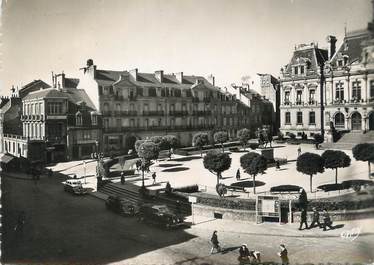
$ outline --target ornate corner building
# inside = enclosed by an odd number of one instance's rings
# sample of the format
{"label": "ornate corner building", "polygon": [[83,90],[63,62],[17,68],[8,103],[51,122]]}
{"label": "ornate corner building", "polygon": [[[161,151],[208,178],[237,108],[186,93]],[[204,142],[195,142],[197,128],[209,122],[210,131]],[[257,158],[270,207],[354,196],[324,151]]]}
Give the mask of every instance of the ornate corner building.
{"label": "ornate corner building", "polygon": [[328,49],[319,49],[316,44],[300,45],[296,47],[290,62],[286,67],[281,69],[282,74],[281,81],[281,131],[286,134],[292,132],[299,136],[305,133],[310,136],[316,133],[324,134],[325,130],[338,130],[364,132],[374,129],[374,47],[373,28],[370,23],[368,29],[353,31],[346,34],[341,45],[336,49],[337,39],[333,36],[328,36],[327,41],[329,45]]}

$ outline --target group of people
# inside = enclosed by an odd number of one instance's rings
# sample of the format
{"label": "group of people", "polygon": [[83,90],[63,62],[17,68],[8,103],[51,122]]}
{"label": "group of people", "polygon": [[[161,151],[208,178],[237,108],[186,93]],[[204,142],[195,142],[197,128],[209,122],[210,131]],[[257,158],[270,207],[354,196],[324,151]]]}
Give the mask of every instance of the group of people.
{"label": "group of people", "polygon": [[326,231],[327,226],[330,229],[335,229],[332,225],[332,221],[330,216],[326,209],[324,209],[322,214],[323,220],[322,224],[320,221],[320,215],[316,208],[314,206],[313,208],[313,213],[312,222],[309,227],[307,221],[307,212],[306,208],[302,209],[301,214],[299,230],[302,230],[302,227],[304,224],[306,229],[310,229],[315,227],[318,225],[319,228],[323,228],[323,231]]}
{"label": "group of people", "polygon": [[[249,250],[247,244],[243,243],[239,249],[239,255],[238,260],[240,265],[257,263],[255,264],[261,263],[261,254],[259,251],[253,250]],[[276,254],[280,257],[282,265],[289,265],[288,252],[285,245],[284,244],[280,244],[280,251]],[[212,247],[210,253],[212,255],[215,249],[217,253],[222,251],[221,247],[219,243],[218,238],[217,231],[214,231],[212,235],[211,240]]]}

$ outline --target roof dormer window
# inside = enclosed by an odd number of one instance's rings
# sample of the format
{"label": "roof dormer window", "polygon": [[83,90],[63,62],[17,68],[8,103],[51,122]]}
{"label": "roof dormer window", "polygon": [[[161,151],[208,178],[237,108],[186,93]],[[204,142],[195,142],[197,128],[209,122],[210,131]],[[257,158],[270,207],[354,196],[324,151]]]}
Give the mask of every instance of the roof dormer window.
{"label": "roof dormer window", "polygon": [[337,65],[338,67],[342,67],[344,65],[344,61],[342,59],[338,59],[340,60],[337,60]]}
{"label": "roof dormer window", "polygon": [[298,75],[298,66],[295,66],[294,69],[294,74],[297,75]]}
{"label": "roof dormer window", "polygon": [[305,68],[302,64],[302,66],[300,66],[300,74],[303,75],[305,70]]}
{"label": "roof dormer window", "polygon": [[76,115],[76,124],[77,126],[81,126],[82,124],[82,114],[79,112],[77,112]]}

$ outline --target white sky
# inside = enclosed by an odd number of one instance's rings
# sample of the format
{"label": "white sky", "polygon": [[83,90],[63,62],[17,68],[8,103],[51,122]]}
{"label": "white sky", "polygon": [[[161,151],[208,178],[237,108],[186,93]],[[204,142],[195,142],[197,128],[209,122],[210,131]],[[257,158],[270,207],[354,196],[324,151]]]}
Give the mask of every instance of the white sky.
{"label": "white sky", "polygon": [[316,41],[321,48],[327,45],[326,36],[330,34],[337,36],[339,45],[344,35],[344,23],[349,30],[364,28],[371,19],[372,7],[370,0],[202,0],[66,0],[9,0],[2,4],[1,25],[0,94],[8,94],[12,84],[20,86],[39,78],[50,83],[51,71],[58,72],[64,70],[68,76],[78,76],[78,68],[84,66],[87,58],[92,58],[99,69],[128,70],[138,67],[140,72],[152,72],[163,69],[167,73],[183,71],[185,74],[206,75],[213,74],[216,78],[216,83],[222,86],[234,83],[241,83],[241,77],[247,75],[254,76],[256,72],[270,73],[278,77],[280,68],[289,62],[295,44]]}

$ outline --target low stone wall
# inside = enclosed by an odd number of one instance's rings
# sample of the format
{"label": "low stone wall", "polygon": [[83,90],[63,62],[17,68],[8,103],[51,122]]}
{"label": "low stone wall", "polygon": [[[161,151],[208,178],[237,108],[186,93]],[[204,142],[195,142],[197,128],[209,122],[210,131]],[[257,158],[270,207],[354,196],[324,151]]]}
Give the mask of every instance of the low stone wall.
{"label": "low stone wall", "polygon": [[[245,210],[229,209],[225,208],[213,207],[205,205],[197,204],[193,204],[193,211],[195,215],[203,216],[205,217],[214,218],[217,214],[223,219],[235,220],[250,221],[255,222],[255,218],[256,214],[255,211]],[[370,218],[374,218],[374,208],[369,208],[367,209],[339,211],[333,211],[329,212],[331,217],[332,221],[342,221],[362,219]],[[293,222],[300,222],[300,212],[293,212],[292,218]],[[311,222],[313,213],[308,211],[308,222]],[[322,213],[320,212],[321,220],[322,218]]]}
{"label": "low stone wall", "polygon": [[238,210],[234,209],[230,209],[214,207],[198,204],[193,204],[193,212],[195,215],[213,218],[215,217],[215,214],[222,215],[222,219],[239,220],[247,221],[251,221],[255,222],[255,211]]}

